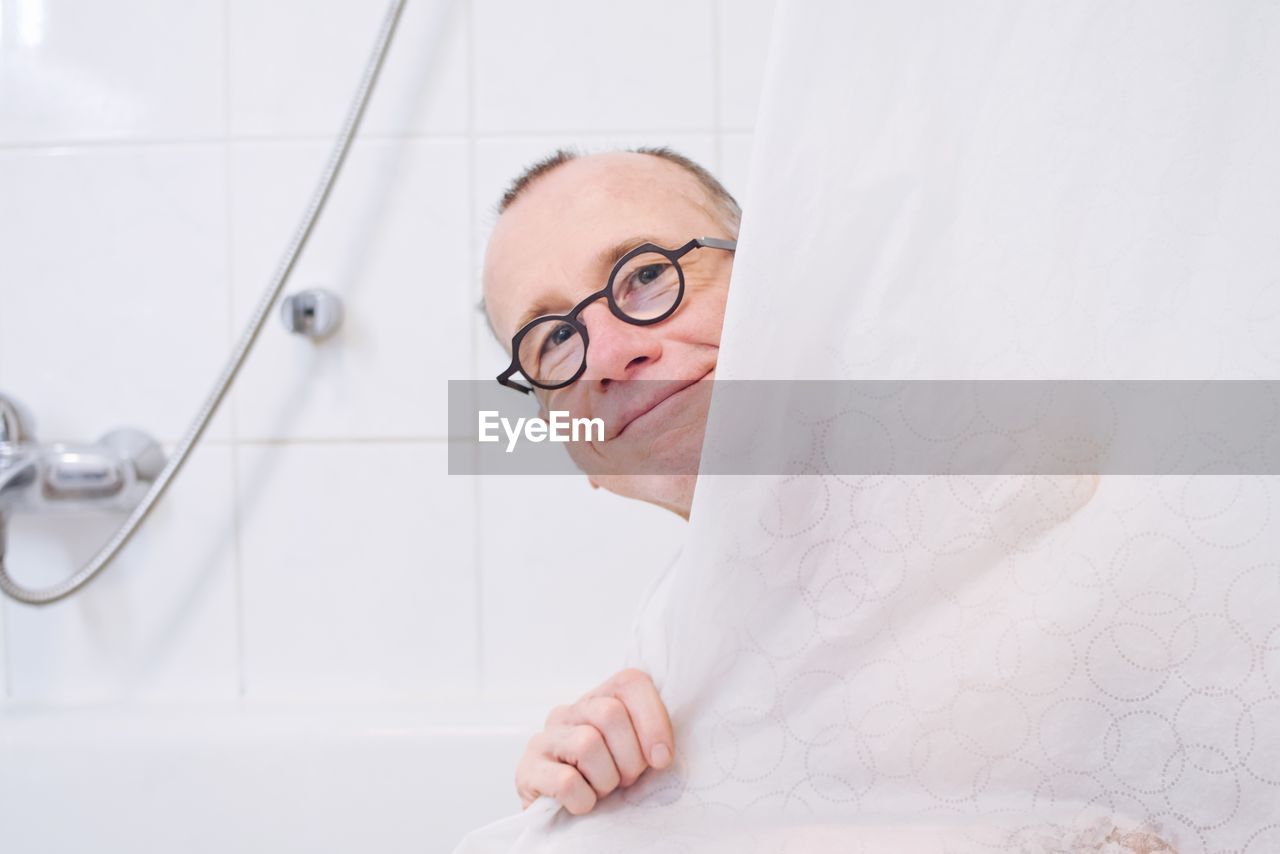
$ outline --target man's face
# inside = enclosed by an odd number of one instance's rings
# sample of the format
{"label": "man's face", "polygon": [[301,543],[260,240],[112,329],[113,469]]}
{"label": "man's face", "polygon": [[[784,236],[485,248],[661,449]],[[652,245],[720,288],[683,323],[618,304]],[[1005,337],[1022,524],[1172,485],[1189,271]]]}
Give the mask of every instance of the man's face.
{"label": "man's face", "polygon": [[[575,417],[602,418],[607,426],[603,442],[568,444],[573,461],[597,483],[619,494],[665,506],[687,517],[705,428],[711,383],[715,369],[733,253],[700,247],[679,259],[685,274],[685,294],[674,315],[649,327],[630,324],[613,315],[603,297],[586,307],[579,316],[589,335],[585,370],[576,382],[562,389],[536,390],[542,410],[567,410]],[[512,335],[527,321],[540,315],[565,313],[585,297],[602,288],[620,255],[646,241],[672,250],[699,236],[730,237],[693,175],[666,160],[637,153],[612,153],[574,159],[535,180],[500,217],[487,248],[483,277],[484,299],[493,326],[509,354]],[[652,474],[677,469],[690,474]]]}

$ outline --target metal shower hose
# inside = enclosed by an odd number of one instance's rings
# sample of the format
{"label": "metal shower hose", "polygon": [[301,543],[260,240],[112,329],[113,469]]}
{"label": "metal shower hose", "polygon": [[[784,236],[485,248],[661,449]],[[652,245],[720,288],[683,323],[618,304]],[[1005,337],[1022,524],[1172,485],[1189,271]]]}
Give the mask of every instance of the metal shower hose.
{"label": "metal shower hose", "polygon": [[144,521],[178,472],[205,430],[255,342],[273,305],[282,291],[327,199],[347,154],[373,89],[406,0],[391,0],[355,96],[337,141],[306,211],[247,327],[213,389],[172,456],[128,518],[91,560],[66,580],[44,589],[29,589],[15,582],[10,576],[4,563],[6,536],[4,515],[0,513],[0,590],[16,600],[33,605],[51,604],[76,592],[100,573],[113,559]]}

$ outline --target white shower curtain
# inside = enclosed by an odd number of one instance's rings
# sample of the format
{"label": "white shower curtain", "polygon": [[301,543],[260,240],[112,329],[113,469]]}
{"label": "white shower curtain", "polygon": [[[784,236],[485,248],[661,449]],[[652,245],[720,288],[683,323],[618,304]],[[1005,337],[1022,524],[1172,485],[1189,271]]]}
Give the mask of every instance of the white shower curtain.
{"label": "white shower curtain", "polygon": [[[466,837],[458,854],[482,852],[1135,851],[1280,852],[1280,477],[1242,473],[1227,459],[1204,476],[702,476],[696,492],[688,546],[637,615],[635,642],[620,661],[651,673],[675,723],[675,761],[575,818],[549,799]],[[723,379],[1280,379],[1280,4],[1267,0],[1063,0],[954,3],[949,0],[783,1],[779,3],[717,376]],[[713,402],[707,445],[728,441],[742,425],[720,422]],[[763,410],[753,429],[766,431],[787,413]]]}

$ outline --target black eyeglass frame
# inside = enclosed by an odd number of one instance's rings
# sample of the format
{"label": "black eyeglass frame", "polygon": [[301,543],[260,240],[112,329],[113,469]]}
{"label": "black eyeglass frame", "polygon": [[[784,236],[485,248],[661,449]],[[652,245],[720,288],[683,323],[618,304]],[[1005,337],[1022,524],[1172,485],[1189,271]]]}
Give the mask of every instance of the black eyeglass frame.
{"label": "black eyeglass frame", "polygon": [[[543,315],[529,321],[512,337],[512,363],[496,378],[500,384],[527,394],[535,389],[509,379],[517,371],[534,386],[547,390],[563,388],[578,380],[587,367],[586,355],[589,345],[589,337],[586,327],[577,318],[588,305],[604,296],[607,300],[611,313],[623,321],[633,325],[645,326],[655,324],[669,318],[682,303],[685,287],[685,278],[679,259],[696,248],[712,248],[732,251],[736,249],[736,241],[710,237],[702,237],[691,240],[679,249],[670,249],[651,243],[644,243],[629,251],[616,262],[603,288],[587,296],[564,315]],[[627,315],[618,306],[613,293],[613,286],[617,275],[632,258],[645,253],[657,253],[669,259],[677,272],[679,285],[676,297],[671,307],[660,315],[640,321]],[[573,376],[562,382],[550,385],[541,383],[524,373],[519,364],[519,349],[522,339],[535,325],[550,320],[562,320],[570,324],[582,336],[583,350],[581,363]]]}

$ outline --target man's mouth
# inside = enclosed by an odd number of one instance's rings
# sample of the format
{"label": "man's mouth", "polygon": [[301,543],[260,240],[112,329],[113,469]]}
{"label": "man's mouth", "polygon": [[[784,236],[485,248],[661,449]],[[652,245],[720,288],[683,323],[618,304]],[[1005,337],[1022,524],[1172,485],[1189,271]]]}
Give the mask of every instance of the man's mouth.
{"label": "man's mouth", "polygon": [[[672,384],[653,393],[648,399],[640,401],[625,412],[622,422],[622,427],[609,440],[616,439],[622,436],[632,424],[652,413],[665,403],[677,397],[711,375],[715,369],[713,367],[700,377],[690,381]],[[648,381],[638,380],[643,383]]]}

